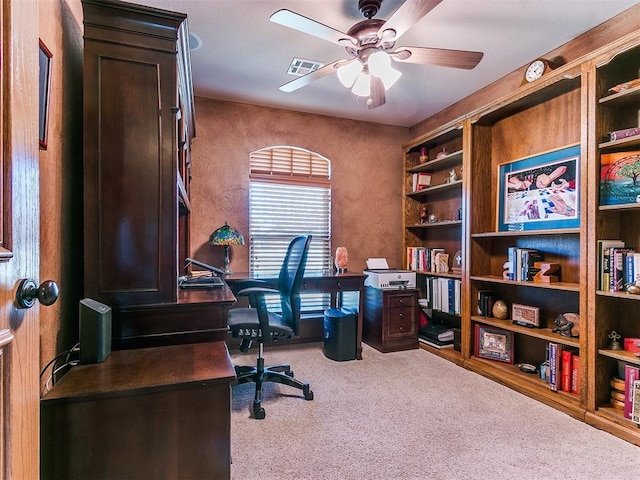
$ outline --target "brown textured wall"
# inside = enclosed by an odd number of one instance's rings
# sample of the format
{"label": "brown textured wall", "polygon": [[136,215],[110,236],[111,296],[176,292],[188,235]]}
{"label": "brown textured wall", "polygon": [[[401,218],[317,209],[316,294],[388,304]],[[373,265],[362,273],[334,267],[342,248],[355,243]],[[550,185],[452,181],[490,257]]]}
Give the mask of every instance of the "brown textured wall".
{"label": "brown textured wall", "polygon": [[60,291],[59,299],[54,305],[40,308],[40,359],[42,367],[59,352],[69,349],[78,341],[78,303],[82,290],[82,104],[82,9],[80,0],[39,0],[39,37],[53,54],[47,150],[40,150],[40,277],[37,281],[52,279],[58,283]]}
{"label": "brown textured wall", "polygon": [[[191,196],[191,252],[196,258],[218,265],[222,264],[222,248],[206,244],[211,232],[226,221],[247,235],[249,215],[248,162],[250,152],[269,146],[291,145],[314,151],[331,160],[332,172],[332,247],[346,246],[349,253],[349,270],[362,271],[368,257],[387,257],[391,266],[400,266],[402,241],[401,220],[402,154],[400,146],[410,139],[409,129],[220,101],[197,97],[195,106],[197,135],[193,142]],[[248,271],[248,245],[232,248],[232,269],[236,272]]]}

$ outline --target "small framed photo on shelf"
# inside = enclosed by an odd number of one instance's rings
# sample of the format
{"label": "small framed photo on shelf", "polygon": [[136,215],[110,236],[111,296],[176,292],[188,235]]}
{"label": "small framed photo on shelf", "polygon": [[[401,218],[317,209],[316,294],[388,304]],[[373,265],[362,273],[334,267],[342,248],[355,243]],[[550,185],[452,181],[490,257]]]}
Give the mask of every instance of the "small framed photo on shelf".
{"label": "small framed photo on shelf", "polygon": [[499,186],[498,191],[498,220],[497,231],[520,231],[567,228],[576,228],[580,226],[579,210],[580,189],[579,178],[580,145],[576,144],[556,150],[498,165]]}
{"label": "small framed photo on shelf", "polygon": [[477,358],[489,359],[511,364],[514,364],[513,350],[514,334],[512,332],[484,325],[476,324],[475,329],[475,349],[474,353]]}
{"label": "small framed photo on shelf", "polygon": [[640,172],[640,151],[628,151],[626,152],[621,152],[601,154],[600,161],[600,200],[599,204],[602,206],[611,205],[617,205],[640,204],[640,183],[637,176]]}

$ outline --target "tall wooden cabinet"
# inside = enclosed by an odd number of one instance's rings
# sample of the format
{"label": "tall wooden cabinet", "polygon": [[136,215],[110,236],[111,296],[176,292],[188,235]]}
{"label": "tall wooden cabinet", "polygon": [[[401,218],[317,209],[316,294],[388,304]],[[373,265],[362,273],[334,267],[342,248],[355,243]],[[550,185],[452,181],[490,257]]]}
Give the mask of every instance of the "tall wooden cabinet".
{"label": "tall wooden cabinet", "polygon": [[226,340],[226,312],[235,300],[229,288],[198,292],[179,290],[177,283],[189,253],[189,185],[191,173],[191,142],[195,134],[194,110],[186,15],[114,0],[83,0],[84,24],[84,295],[111,306],[113,310],[113,349],[207,341]]}
{"label": "tall wooden cabinet", "polygon": [[[610,349],[612,331],[624,338],[640,338],[640,322],[637,315],[640,294],[607,291],[600,283],[599,248],[600,240],[620,240],[640,252],[640,191],[631,196],[633,174],[640,172],[640,135],[619,139],[610,139],[609,132],[640,126],[640,85],[633,84],[615,92],[611,88],[640,78],[640,30],[562,66],[533,83],[514,88],[512,92],[404,145],[404,248],[416,246],[444,246],[449,253],[460,247],[462,254],[462,305],[460,318],[461,352],[442,351],[421,343],[422,348],[446,358],[633,443],[640,445],[640,426],[626,418],[614,401],[613,383],[627,364],[640,368],[640,358],[630,351]],[[504,198],[511,174],[558,161],[564,152],[568,158],[579,156],[575,171],[564,186],[565,198],[575,193],[562,218],[574,220],[545,221],[563,205],[557,201],[531,213],[523,209],[515,214],[528,216],[521,224],[505,220],[505,202],[518,203]],[[537,374],[527,373],[518,368],[522,363],[541,367],[553,344],[571,352],[579,360],[572,369],[578,384],[576,391],[555,390]],[[559,267],[559,281],[537,282],[505,277],[510,248],[535,249],[545,253],[544,261]],[[495,360],[484,349],[477,331],[498,331],[510,354]],[[512,323],[512,304],[538,307],[539,328],[531,328]],[[459,155],[463,162],[461,189],[455,195],[437,192],[453,187],[443,180],[445,171],[453,168],[453,157]],[[496,319],[492,312],[479,312],[479,299],[488,292],[508,305],[507,319]],[[579,316],[578,338],[558,332],[557,317],[566,312]],[[619,174],[618,183],[604,177],[611,163],[606,156],[612,154],[634,166]],[[414,193],[413,174],[422,170],[433,172],[431,186]],[[549,198],[535,182],[524,185],[522,196],[547,203]],[[627,201],[605,200],[617,186],[626,189]],[[420,222],[421,203],[427,204],[427,215],[434,211],[435,218]],[[458,204],[462,209],[462,221],[451,216]],[[431,272],[418,272],[419,277],[438,275]],[[446,151],[437,159],[431,155]],[[423,282],[420,295],[426,296]]]}
{"label": "tall wooden cabinet", "polygon": [[188,250],[188,224],[189,146],[195,132],[186,15],[110,0],[83,0],[84,16],[84,246],[85,263],[84,274],[85,295],[112,306],[176,302],[178,293],[177,276]]}

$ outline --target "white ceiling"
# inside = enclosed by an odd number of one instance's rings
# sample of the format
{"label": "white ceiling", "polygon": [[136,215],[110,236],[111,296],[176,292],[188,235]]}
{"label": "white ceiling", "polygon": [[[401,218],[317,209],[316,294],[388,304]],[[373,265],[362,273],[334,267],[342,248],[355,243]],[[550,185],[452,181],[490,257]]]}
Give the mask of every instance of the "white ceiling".
{"label": "white ceiling", "polygon": [[[367,110],[366,99],[357,97],[339,83],[336,75],[329,75],[291,93],[280,92],[278,86],[296,78],[286,73],[293,58],[298,57],[326,63],[348,57],[343,48],[335,44],[271,22],[269,18],[275,11],[286,8],[343,32],[364,18],[358,9],[358,0],[128,0],[136,3],[186,13],[190,32],[202,39],[202,47],[191,53],[194,92],[199,96],[379,123],[410,127],[439,111],[561,45],[637,3],[633,0],[444,0],[399,39],[395,46],[417,46],[482,51],[485,56],[474,70],[468,70],[394,62],[394,67],[403,72],[403,76],[387,93],[385,106]],[[405,0],[383,0],[382,6],[375,18],[386,20]]]}

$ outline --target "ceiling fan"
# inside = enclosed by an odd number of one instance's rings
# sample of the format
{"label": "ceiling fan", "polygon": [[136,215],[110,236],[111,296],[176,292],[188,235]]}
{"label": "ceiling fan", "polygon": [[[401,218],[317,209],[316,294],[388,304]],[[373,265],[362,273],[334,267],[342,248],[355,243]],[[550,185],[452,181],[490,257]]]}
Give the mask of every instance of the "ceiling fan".
{"label": "ceiling fan", "polygon": [[286,9],[275,12],[269,19],[273,22],[331,42],[344,47],[349,57],[331,62],[316,70],[280,86],[281,91],[292,92],[314,81],[335,72],[342,84],[358,96],[367,97],[367,108],[375,108],[385,103],[385,93],[402,74],[391,67],[391,59],[397,62],[424,64],[466,69],[473,69],[483,57],[482,52],[420,47],[400,47],[394,50],[396,41],[417,22],[443,0],[406,0],[386,21],[373,18],[382,4],[382,0],[358,0],[359,9],[366,19],[354,25],[345,33]]}

